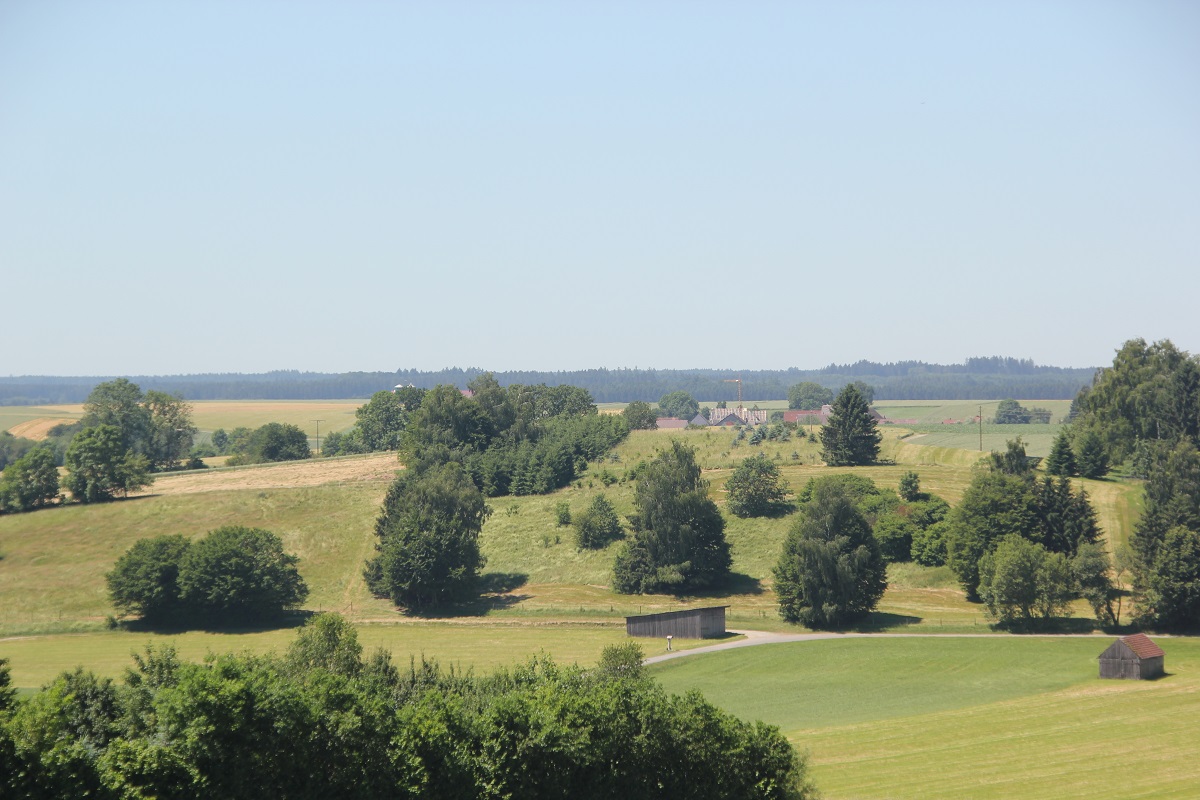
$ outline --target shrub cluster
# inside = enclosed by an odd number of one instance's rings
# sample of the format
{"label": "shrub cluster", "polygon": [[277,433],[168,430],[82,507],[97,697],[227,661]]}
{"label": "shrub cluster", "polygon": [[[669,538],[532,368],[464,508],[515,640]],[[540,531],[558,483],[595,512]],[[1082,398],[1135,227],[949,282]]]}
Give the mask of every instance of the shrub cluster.
{"label": "shrub cluster", "polygon": [[122,614],[137,614],[150,623],[198,622],[212,624],[249,622],[277,617],[282,611],[297,607],[308,596],[308,589],[296,567],[298,557],[284,552],[281,539],[271,531],[226,525],[191,543],[182,536],[167,536],[138,540],[118,561],[106,576],[111,602]]}

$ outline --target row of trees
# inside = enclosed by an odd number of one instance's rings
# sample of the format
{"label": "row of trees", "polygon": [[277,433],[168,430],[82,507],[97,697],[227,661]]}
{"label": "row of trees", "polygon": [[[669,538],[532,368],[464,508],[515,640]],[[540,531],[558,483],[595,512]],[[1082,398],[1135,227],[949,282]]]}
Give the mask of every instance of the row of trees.
{"label": "row of trees", "polygon": [[382,649],[365,656],[353,628],[334,614],[315,617],[281,656],[220,655],[199,663],[182,662],[172,648],[150,649],[137,656],[122,685],[81,670],[63,674],[29,699],[15,703],[5,688],[7,669],[0,661],[0,797],[187,798],[483,798],[647,798],[696,796],[734,800],[800,800],[814,795],[804,761],[775,727],[743,722],[709,704],[698,693],[670,696],[640,668],[641,653],[630,647],[608,649],[595,669],[559,666],[545,657],[482,678],[444,670],[424,659],[401,670]]}

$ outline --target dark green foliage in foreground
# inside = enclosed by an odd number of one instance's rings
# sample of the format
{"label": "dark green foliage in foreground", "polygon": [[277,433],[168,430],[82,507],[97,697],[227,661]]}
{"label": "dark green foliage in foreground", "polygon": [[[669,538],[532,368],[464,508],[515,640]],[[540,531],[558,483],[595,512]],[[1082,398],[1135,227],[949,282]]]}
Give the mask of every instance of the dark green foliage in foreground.
{"label": "dark green foliage in foreground", "polygon": [[717,585],[727,580],[731,563],[730,549],[724,534],[724,521],[715,503],[708,497],[707,487],[695,458],[695,450],[673,440],[671,449],[660,451],[640,475],[635,492],[636,514],[630,518],[635,533],[618,555],[614,567],[614,588],[621,593],[680,592]]}
{"label": "dark green foliage in foreground", "polygon": [[602,548],[623,536],[623,530],[618,516],[612,504],[603,494],[596,496],[588,508],[576,515],[573,523],[576,530],[577,545],[583,549],[591,549]]}
{"label": "dark green foliage in foreground", "polygon": [[818,479],[806,493],[809,499],[801,505],[797,521],[787,536],[780,559],[774,571],[775,586],[783,619],[818,628],[836,628],[855,622],[874,609],[886,589],[886,565],[870,526],[841,482]]}
{"label": "dark green foliage in foreground", "polygon": [[300,605],[309,592],[296,567],[298,558],[284,552],[280,538],[270,531],[226,525],[191,543],[178,535],[139,540],[118,561],[107,577],[110,598],[117,609],[125,614],[139,614],[149,622],[199,622],[211,624],[238,623],[268,620]]}
{"label": "dark green foliage in foreground", "polygon": [[47,447],[36,447],[4,468],[0,480],[0,512],[18,512],[34,510],[54,503],[59,497],[59,479],[53,451]]}
{"label": "dark green foliage in foreground", "polygon": [[520,798],[524,800],[695,797],[735,800],[797,800],[814,796],[804,761],[774,726],[745,723],[715,708],[696,693],[673,697],[645,675],[633,652],[607,652],[597,670],[561,667],[544,658],[485,677],[456,676],[427,661],[399,671],[382,650],[363,661],[351,628],[318,616],[283,658],[225,654],[200,664],[180,662],[169,647],[137,657],[122,686],[80,671],[63,675],[9,714],[0,713],[0,797],[190,798],[209,797],[236,800],[307,798]]}
{"label": "dark green foliage in foreground", "polygon": [[478,538],[483,524],[491,512],[478,489],[458,463],[449,463],[428,467],[422,472],[404,471],[388,490],[376,527],[378,553],[366,566],[364,574],[369,587],[376,595],[390,597],[396,604],[412,608],[429,608],[468,599],[474,595],[479,572],[486,561],[480,552]]}
{"label": "dark green foliage in foreground", "polygon": [[783,480],[774,461],[761,453],[742,460],[726,483],[729,511],[739,517],[753,517],[776,516],[792,510],[786,499],[789,489],[787,482]]}
{"label": "dark green foliage in foreground", "polygon": [[839,394],[833,404],[830,416],[820,433],[822,445],[822,457],[829,466],[849,466],[870,464],[877,460],[881,435],[877,430],[875,420],[870,416],[868,403],[854,384],[849,384]]}

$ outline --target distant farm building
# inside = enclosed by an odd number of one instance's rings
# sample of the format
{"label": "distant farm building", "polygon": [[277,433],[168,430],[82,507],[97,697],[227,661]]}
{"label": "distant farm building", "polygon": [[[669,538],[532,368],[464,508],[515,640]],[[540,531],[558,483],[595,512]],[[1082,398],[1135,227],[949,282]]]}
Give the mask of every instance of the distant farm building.
{"label": "distant farm building", "polygon": [[726,605],[652,614],[626,617],[627,635],[636,637],[708,638],[722,636],[726,631],[725,625]]}
{"label": "distant farm building", "polygon": [[827,418],[827,414],[824,414],[821,409],[814,409],[812,410],[788,410],[784,412],[784,422],[789,422],[801,424],[824,424]]}
{"label": "distant farm building", "polygon": [[752,425],[762,425],[768,422],[769,412],[765,410],[738,408],[740,409],[718,408],[711,411],[709,420],[710,424],[715,426]]}
{"label": "distant farm building", "polygon": [[1155,678],[1164,674],[1164,651],[1143,634],[1136,634],[1119,638],[1099,656],[1100,678],[1127,679],[1143,680]]}
{"label": "distant farm building", "polygon": [[688,421],[683,419],[666,417],[668,418],[658,418],[656,421],[656,426],[658,430],[667,429],[682,429],[687,427]]}
{"label": "distant farm building", "polygon": [[692,426],[697,426],[701,427],[709,425],[709,420],[702,414],[698,414],[690,420],[688,424]]}

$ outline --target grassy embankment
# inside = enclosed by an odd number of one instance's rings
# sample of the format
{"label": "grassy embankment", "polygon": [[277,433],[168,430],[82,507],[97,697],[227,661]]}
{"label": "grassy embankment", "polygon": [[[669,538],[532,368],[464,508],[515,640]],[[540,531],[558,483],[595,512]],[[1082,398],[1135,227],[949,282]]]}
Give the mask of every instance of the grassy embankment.
{"label": "grassy embankment", "polygon": [[1162,638],[1169,676],[1154,682],[1099,681],[1096,658],[1109,640],[1096,638],[985,637],[950,639],[892,638],[775,644],[654,665],[651,672],[672,692],[698,688],[709,700],[740,716],[777,724],[800,749],[809,751],[816,781],[828,800],[843,798],[1080,798],[1101,795],[1122,797],[1191,798],[1200,782],[1200,740],[1193,722],[1200,707],[1200,640]]}

